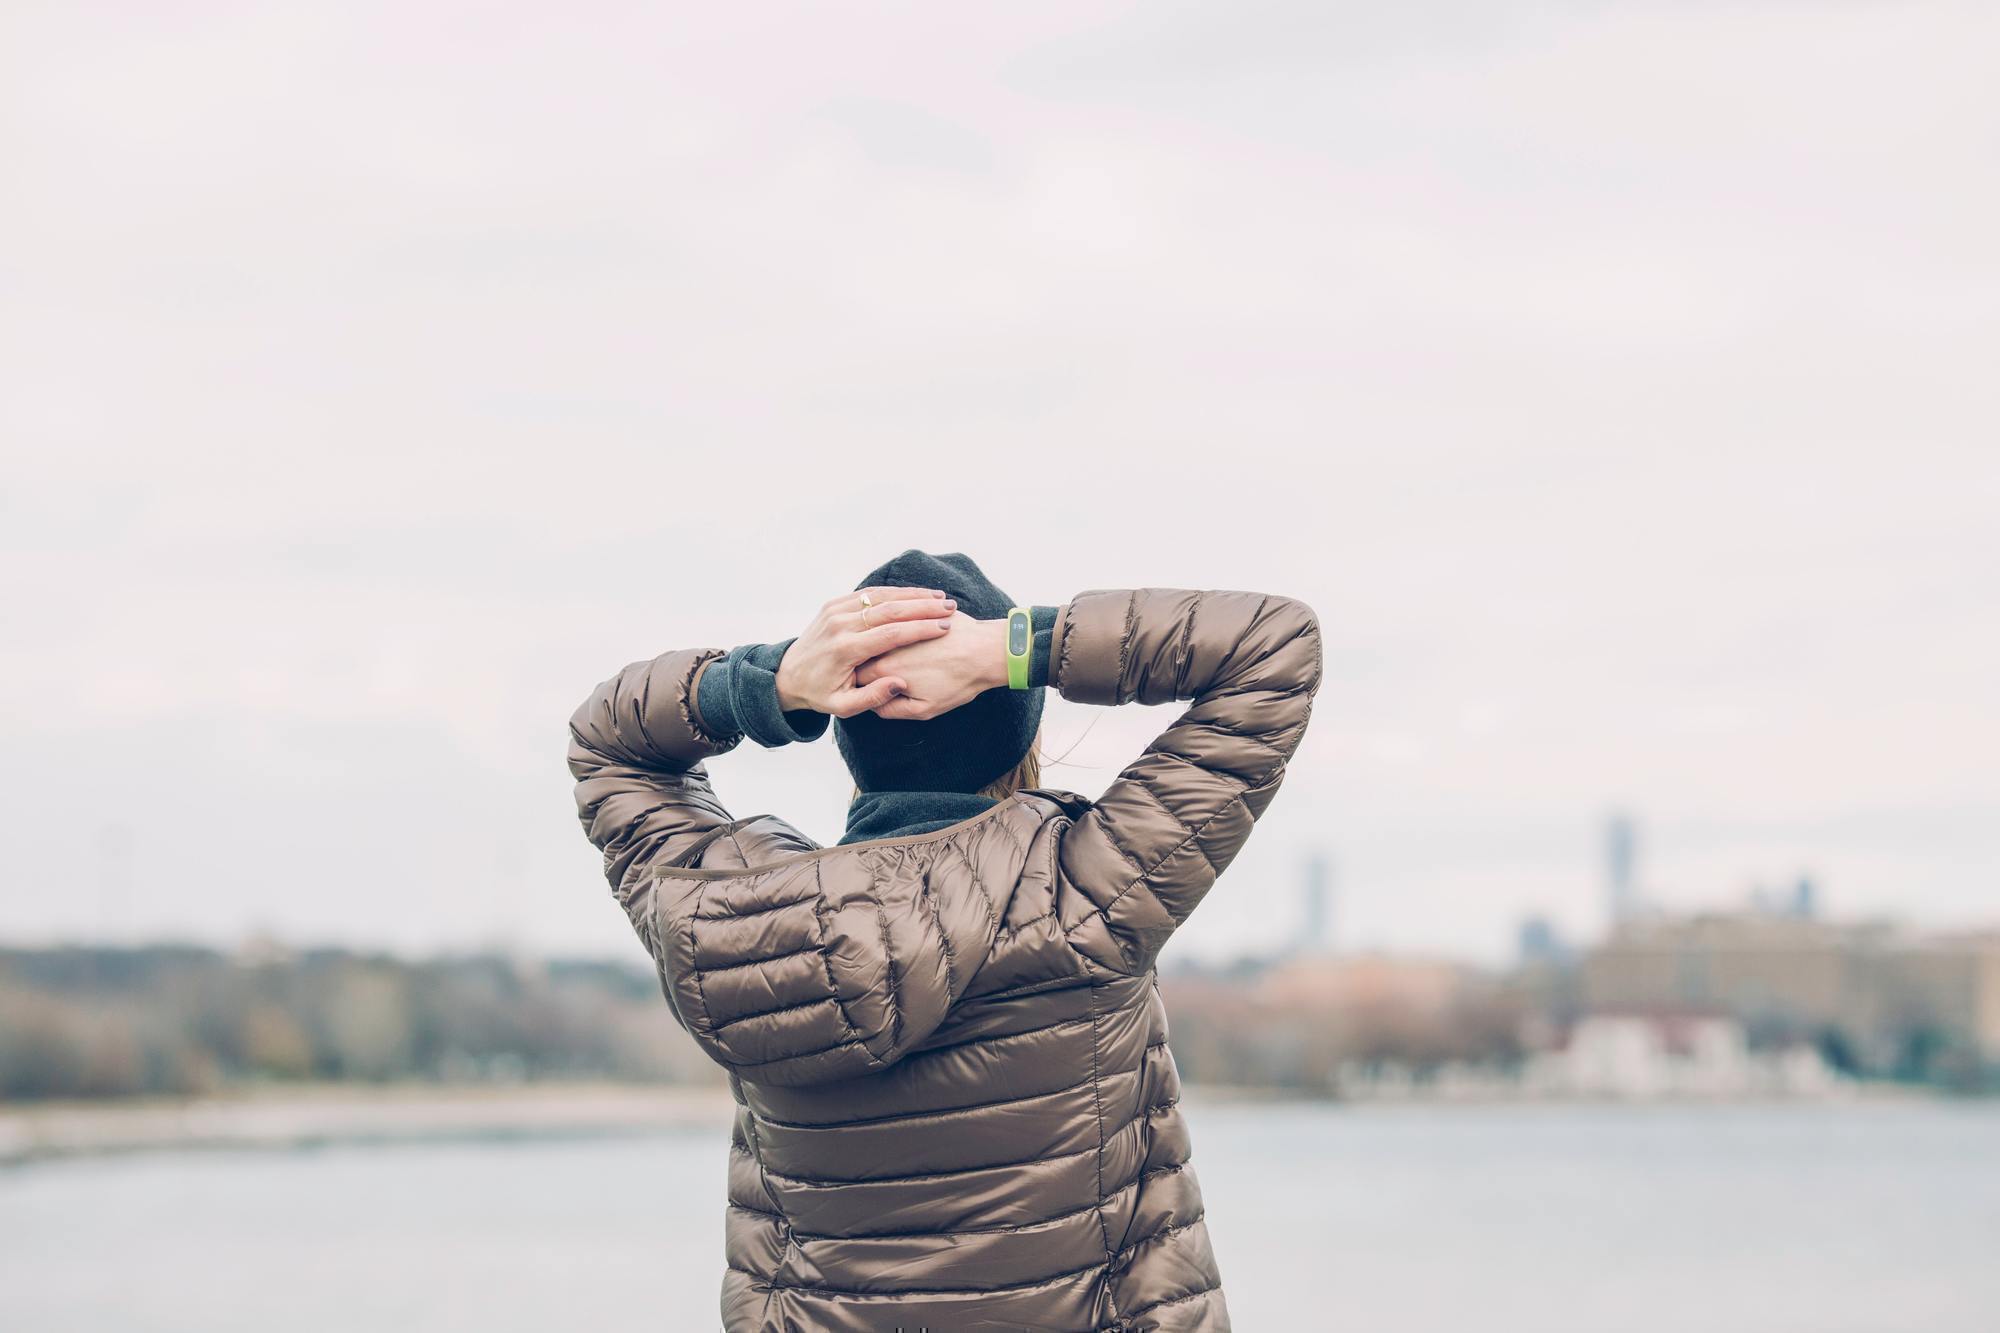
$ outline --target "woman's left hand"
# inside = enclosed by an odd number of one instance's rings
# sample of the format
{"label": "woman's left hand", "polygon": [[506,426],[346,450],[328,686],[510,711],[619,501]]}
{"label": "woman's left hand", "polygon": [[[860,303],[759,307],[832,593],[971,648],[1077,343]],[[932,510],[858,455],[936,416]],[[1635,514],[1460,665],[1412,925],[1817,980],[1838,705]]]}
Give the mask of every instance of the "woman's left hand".
{"label": "woman's left hand", "polygon": [[907,684],[895,673],[879,673],[864,684],[855,681],[857,667],[894,649],[945,635],[951,627],[956,604],[940,590],[900,587],[874,587],[840,595],[824,604],[812,622],[788,648],[775,676],[780,705],[787,710],[808,709],[845,718],[880,707],[902,694]]}

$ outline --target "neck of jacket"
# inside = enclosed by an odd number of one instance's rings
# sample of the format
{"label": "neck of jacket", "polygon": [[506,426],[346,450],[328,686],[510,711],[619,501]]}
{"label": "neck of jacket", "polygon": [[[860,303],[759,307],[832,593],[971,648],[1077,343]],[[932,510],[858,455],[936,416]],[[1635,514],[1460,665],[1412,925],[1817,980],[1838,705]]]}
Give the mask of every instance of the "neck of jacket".
{"label": "neck of jacket", "polygon": [[838,845],[932,832],[980,814],[998,803],[992,798],[972,793],[883,791],[859,794],[850,802],[845,831]]}

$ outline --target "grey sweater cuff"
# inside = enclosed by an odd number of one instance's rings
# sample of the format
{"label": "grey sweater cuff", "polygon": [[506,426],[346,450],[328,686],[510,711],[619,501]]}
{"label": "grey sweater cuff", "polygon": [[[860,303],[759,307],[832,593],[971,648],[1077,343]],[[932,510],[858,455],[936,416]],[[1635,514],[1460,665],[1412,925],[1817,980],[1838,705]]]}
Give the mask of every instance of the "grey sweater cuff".
{"label": "grey sweater cuff", "polygon": [[703,727],[717,736],[745,736],[767,748],[816,739],[825,733],[831,717],[811,709],[783,710],[778,698],[775,673],[793,638],[773,644],[745,644],[730,651],[725,657],[710,662],[700,675],[695,702]]}

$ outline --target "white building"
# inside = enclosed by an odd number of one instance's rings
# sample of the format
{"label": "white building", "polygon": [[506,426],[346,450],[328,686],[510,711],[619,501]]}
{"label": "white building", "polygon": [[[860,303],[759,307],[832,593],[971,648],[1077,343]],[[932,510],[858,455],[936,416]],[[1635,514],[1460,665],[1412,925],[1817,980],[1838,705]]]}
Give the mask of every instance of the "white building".
{"label": "white building", "polygon": [[1837,1090],[1842,1084],[1812,1047],[1798,1046],[1767,1054],[1752,1054],[1742,1025],[1733,1018],[1715,1015],[1611,1015],[1585,1017],[1570,1032],[1565,1046],[1533,1056],[1524,1074],[1527,1090],[1545,1095],[1616,1098],[1625,1100],[1726,1099],[1761,1096],[1820,1096]]}

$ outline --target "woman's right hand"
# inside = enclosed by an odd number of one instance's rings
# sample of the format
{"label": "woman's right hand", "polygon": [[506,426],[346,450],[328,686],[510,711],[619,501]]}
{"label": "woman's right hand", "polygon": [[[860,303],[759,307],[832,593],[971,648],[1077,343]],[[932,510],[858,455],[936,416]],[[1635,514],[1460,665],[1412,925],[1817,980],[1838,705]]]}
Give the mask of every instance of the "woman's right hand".
{"label": "woman's right hand", "polygon": [[944,636],[949,631],[956,604],[940,590],[900,587],[873,587],[843,594],[827,602],[786,651],[775,676],[780,705],[787,710],[807,709],[843,718],[881,707],[905,692],[907,683],[896,674],[881,674],[864,685],[856,684],[855,671],[869,660],[902,646]]}
{"label": "woman's right hand", "polygon": [[878,716],[893,720],[927,720],[959,707],[986,690],[1007,686],[1006,651],[1005,646],[1007,623],[1004,619],[979,620],[960,614],[953,618],[954,631],[943,642],[920,642],[865,664],[856,674],[857,684],[866,689],[885,677],[895,679],[900,687],[896,695],[875,710]]}

